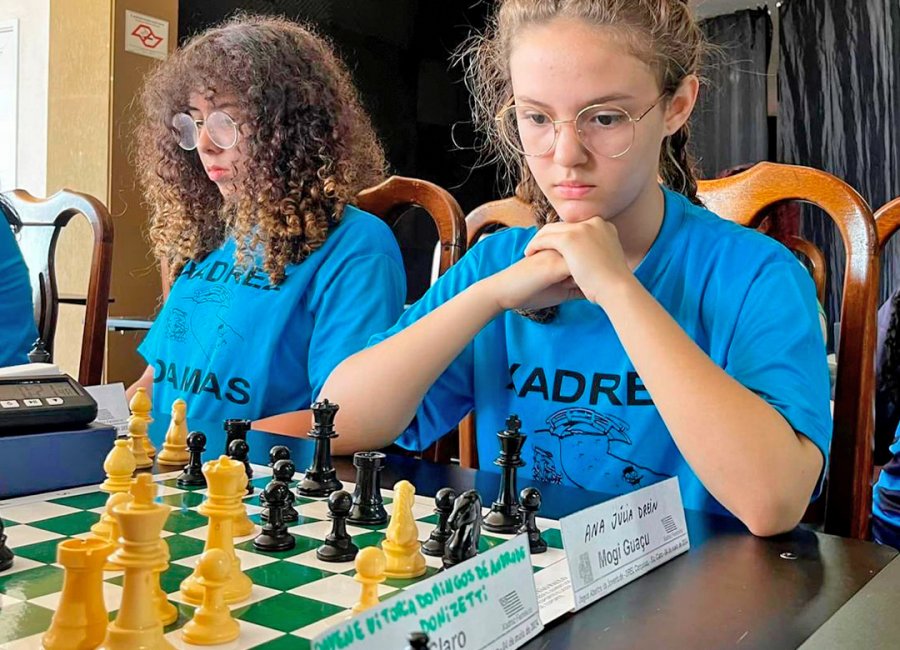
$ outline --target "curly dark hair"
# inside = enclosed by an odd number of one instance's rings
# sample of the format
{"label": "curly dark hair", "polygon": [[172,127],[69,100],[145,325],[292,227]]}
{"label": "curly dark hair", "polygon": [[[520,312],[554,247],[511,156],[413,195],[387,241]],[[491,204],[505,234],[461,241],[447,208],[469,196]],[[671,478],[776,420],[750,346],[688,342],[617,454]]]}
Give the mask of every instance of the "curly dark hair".
{"label": "curly dark hair", "polygon": [[[345,67],[326,40],[307,26],[276,17],[239,15],[190,39],[145,79],[140,99],[143,113],[136,134],[136,161],[150,211],[149,234],[156,258],[168,266],[169,280],[173,281],[188,260],[201,259],[221,244],[228,232],[237,242],[236,262],[243,265],[257,245],[263,251],[263,268],[275,284],[283,279],[286,265],[301,262],[324,243],[330,229],[340,221],[344,207],[353,201],[360,190],[379,182],[385,175],[384,153]],[[202,94],[209,102],[218,94],[233,94],[245,118],[238,147],[249,162],[235,173],[235,191],[225,198],[206,174],[196,152],[179,148],[171,126],[174,114],[186,111],[191,93]]]}

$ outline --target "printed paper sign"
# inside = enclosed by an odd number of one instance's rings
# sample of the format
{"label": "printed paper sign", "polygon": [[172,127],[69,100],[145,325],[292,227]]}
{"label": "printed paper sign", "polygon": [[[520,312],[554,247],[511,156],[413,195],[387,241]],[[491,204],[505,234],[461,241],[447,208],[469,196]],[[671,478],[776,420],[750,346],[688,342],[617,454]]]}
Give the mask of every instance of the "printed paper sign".
{"label": "printed paper sign", "polygon": [[167,59],[167,54],[169,35],[169,22],[132,11],[126,9],[125,30],[125,51],[162,60]]}
{"label": "printed paper sign", "polygon": [[689,540],[677,477],[659,483],[588,508],[560,520],[561,533],[567,559],[574,598],[574,611],[580,609],[688,550]]}
{"label": "printed paper sign", "polygon": [[405,648],[409,634],[415,630],[428,633],[431,648],[464,648],[468,650],[513,650],[537,635],[543,628],[539,613],[527,536],[521,535],[395,595],[376,606],[327,630],[312,641],[312,650],[344,650]]}

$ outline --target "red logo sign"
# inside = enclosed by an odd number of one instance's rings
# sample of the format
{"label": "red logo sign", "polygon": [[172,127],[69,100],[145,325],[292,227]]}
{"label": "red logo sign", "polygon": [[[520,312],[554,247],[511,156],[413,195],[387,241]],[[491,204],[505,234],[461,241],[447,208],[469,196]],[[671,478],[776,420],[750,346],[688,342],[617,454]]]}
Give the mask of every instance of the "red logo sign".
{"label": "red logo sign", "polygon": [[143,23],[139,23],[131,33],[134,36],[140,40],[143,44],[145,46],[152,49],[157,47],[164,39],[154,33],[151,27]]}

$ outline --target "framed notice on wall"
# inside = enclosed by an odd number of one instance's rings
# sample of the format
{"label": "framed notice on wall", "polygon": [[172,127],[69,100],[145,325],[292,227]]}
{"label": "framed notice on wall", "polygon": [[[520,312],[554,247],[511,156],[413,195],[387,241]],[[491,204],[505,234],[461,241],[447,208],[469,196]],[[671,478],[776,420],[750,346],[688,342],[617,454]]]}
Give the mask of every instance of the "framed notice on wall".
{"label": "framed notice on wall", "polygon": [[17,132],[18,66],[18,19],[0,21],[0,192],[16,188]]}

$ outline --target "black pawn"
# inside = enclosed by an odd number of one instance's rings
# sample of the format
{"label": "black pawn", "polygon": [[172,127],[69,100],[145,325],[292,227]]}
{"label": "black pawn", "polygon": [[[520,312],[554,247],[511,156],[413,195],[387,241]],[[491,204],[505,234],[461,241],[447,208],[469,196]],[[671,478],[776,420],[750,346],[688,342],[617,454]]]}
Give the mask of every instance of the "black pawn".
{"label": "black pawn", "polygon": [[516,415],[510,415],[506,421],[506,428],[497,433],[500,444],[500,454],[494,464],[501,468],[501,475],[499,493],[497,498],[493,503],[489,512],[484,518],[483,525],[486,530],[497,533],[514,533],[523,525],[518,509],[517,470],[525,464],[521,457],[521,451],[527,436],[520,433],[521,421]]}
{"label": "black pawn", "polygon": [[14,555],[10,548],[6,544],[7,537],[4,531],[4,525],[0,517],[0,572],[1,572],[11,567],[13,563]]}
{"label": "black pawn", "polygon": [[435,512],[439,517],[437,526],[431,533],[429,539],[422,545],[422,552],[427,555],[437,557],[443,557],[446,543],[452,534],[452,530],[449,525],[449,520],[457,494],[451,487],[439,489],[435,497]]}
{"label": "black pawn", "polygon": [[[295,471],[295,467],[293,461],[289,460],[280,460],[275,463],[273,470],[273,480],[283,483],[288,489],[288,494],[282,512],[282,519],[286,522],[295,522],[299,520],[299,515],[294,506],[295,497],[290,490],[289,483],[293,478]],[[266,521],[269,517],[269,506],[267,501],[266,504],[260,515],[261,520]]]}
{"label": "black pawn", "polygon": [[246,419],[226,419],[222,425],[226,434],[225,447],[226,455],[232,442],[236,439],[247,440],[247,434],[251,427],[251,421]]}
{"label": "black pawn", "polygon": [[245,472],[247,477],[247,481],[246,494],[249,495],[253,494],[253,487],[251,483],[252,471],[248,457],[249,453],[249,447],[246,441],[241,439],[235,439],[228,445],[228,456],[236,461],[242,462],[245,468]]}
{"label": "black pawn", "polygon": [[296,540],[288,531],[285,523],[282,518],[282,511],[290,490],[285,484],[274,479],[265,487],[266,499],[270,509],[270,515],[260,534],[253,541],[253,547],[261,551],[270,552],[286,551],[295,548]]}
{"label": "black pawn", "polygon": [[352,505],[351,495],[347,491],[339,490],[330,495],[328,501],[329,512],[332,519],[332,528],[330,533],[326,536],[324,544],[317,549],[316,555],[319,560],[327,562],[346,562],[354,560],[359,550],[346,530],[346,521]]}
{"label": "black pawn", "polygon": [[27,356],[30,363],[49,363],[52,361],[52,357],[50,353],[47,349],[46,344],[42,338],[37,338]]}
{"label": "black pawn", "polygon": [[187,438],[187,445],[189,452],[189,461],[181,475],[177,479],[175,484],[179,487],[205,487],[207,484],[206,479],[202,472],[202,452],[205,451],[206,437],[202,432],[191,432]]}
{"label": "black pawn", "polygon": [[[271,448],[269,452],[269,461],[268,466],[273,469],[275,464],[278,460],[290,460],[291,454],[290,450],[287,446],[281,445],[276,445]],[[261,491],[259,495],[259,502],[260,506],[265,507],[265,500],[264,491]]]}
{"label": "black pawn", "polygon": [[418,630],[417,632],[413,632],[408,635],[408,643],[407,650],[429,650],[429,635]]}
{"label": "black pawn", "polygon": [[311,408],[314,420],[314,427],[308,434],[315,442],[314,454],[312,464],[307,470],[303,479],[297,487],[297,491],[300,496],[315,497],[326,496],[342,488],[342,483],[337,479],[331,456],[331,439],[338,435],[334,430],[334,421],[335,415],[339,408],[337,404],[331,403],[327,400],[312,404]]}
{"label": "black pawn", "polygon": [[353,504],[347,521],[352,524],[361,525],[379,525],[387,523],[388,518],[385,510],[381,493],[381,473],[386,457],[384,453],[372,451],[354,453],[353,464],[357,468],[356,483],[352,499]]}
{"label": "black pawn", "polygon": [[541,494],[537,488],[529,487],[522,490],[520,497],[519,511],[523,519],[523,524],[518,533],[527,533],[531,554],[539,554],[547,551],[547,543],[543,539],[536,523],[536,516],[541,506],[542,498]]}

